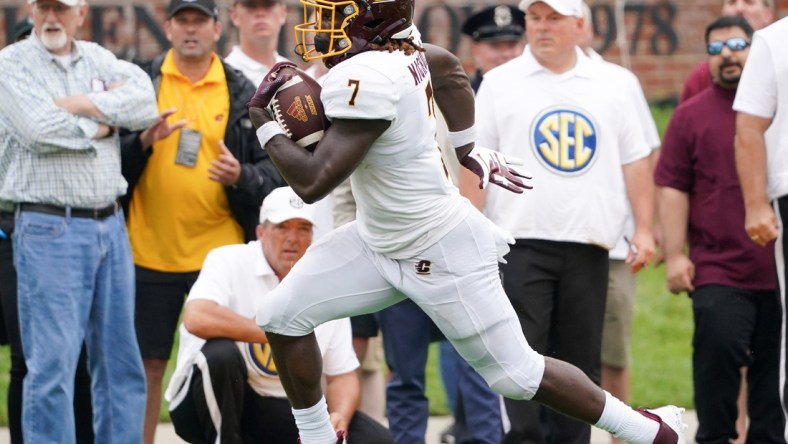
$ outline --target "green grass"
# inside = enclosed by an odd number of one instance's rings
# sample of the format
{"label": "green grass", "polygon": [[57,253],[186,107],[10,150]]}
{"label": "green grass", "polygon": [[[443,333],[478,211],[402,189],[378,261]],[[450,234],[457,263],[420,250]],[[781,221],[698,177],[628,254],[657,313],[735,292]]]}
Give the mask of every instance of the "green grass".
{"label": "green grass", "polygon": [[693,328],[691,302],[686,294],[672,295],[667,291],[664,276],[664,266],[657,269],[649,268],[641,271],[639,276],[633,324],[632,352],[633,358],[631,373],[632,388],[631,401],[632,405],[653,407],[670,403],[686,407],[693,407],[693,390],[691,374],[691,339]]}
{"label": "green grass", "polygon": [[10,347],[6,346],[2,346],[0,349],[0,425],[7,426],[8,421],[7,404],[6,402],[9,382],[10,378]]}
{"label": "green grass", "polygon": [[664,135],[665,129],[674,109],[673,107],[667,106],[651,106],[651,112],[657,126],[660,136]]}

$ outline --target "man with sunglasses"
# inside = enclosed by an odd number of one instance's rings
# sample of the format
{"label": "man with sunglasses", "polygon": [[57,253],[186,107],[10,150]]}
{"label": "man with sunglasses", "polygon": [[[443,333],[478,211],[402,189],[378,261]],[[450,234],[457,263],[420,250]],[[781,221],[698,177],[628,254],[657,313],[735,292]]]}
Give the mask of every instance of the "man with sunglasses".
{"label": "man with sunglasses", "polygon": [[[758,30],[772,23],[775,19],[774,4],[774,0],[724,0],[721,12],[721,16],[736,16],[743,17],[750,25],[754,30]],[[707,60],[704,60],[695,67],[686,80],[680,96],[680,103],[686,100],[711,86],[713,80]]]}
{"label": "man with sunglasses", "polygon": [[[735,168],[734,143],[735,114],[732,107],[738,84],[748,55],[753,29],[743,17],[727,16],[712,22],[706,30],[708,62],[714,81],[713,85],[680,105],[673,115],[667,129],[655,175],[658,191],[659,213],[664,231],[667,287],[674,293],[687,292],[692,299],[695,328],[693,339],[693,376],[698,423],[697,443],[726,443],[736,439],[737,400],[740,384],[740,367],[748,367],[748,409],[750,421],[745,442],[782,443],[783,421],[777,392],[780,313],[775,291],[774,262],[770,251],[752,243],[741,228],[745,212],[742,194]],[[688,243],[689,255],[684,254]]]}
{"label": "man with sunglasses", "polygon": [[[777,239],[774,250],[779,276],[779,299],[783,312],[786,308],[785,271],[785,252],[787,245],[783,225],[788,215],[788,183],[786,172],[788,165],[786,138],[788,131],[788,122],[785,105],[788,101],[788,59],[785,55],[785,43],[788,39],[788,19],[783,19],[755,34],[748,67],[742,74],[741,86],[737,92],[733,107],[737,111],[735,148],[737,168],[741,182],[746,211],[745,229],[749,238],[758,246],[771,246],[771,241]],[[786,322],[783,314],[779,335],[774,336],[781,341],[779,394],[782,402],[782,414],[788,415],[785,374],[786,356]],[[788,428],[783,427],[782,433],[788,441]]]}

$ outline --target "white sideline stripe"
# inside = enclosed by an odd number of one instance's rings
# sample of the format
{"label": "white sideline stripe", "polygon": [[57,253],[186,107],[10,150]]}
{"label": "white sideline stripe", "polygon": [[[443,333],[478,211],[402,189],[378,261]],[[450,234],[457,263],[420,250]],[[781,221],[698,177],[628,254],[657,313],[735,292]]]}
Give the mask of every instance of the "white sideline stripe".
{"label": "white sideline stripe", "polygon": [[181,385],[178,391],[170,403],[168,410],[171,412],[178,407],[188,394],[191,381],[193,374],[193,366],[191,371],[190,370],[185,380]]}
{"label": "white sideline stripe", "polygon": [[216,400],[211,381],[210,372],[206,358],[201,351],[195,358],[195,365],[201,370],[203,381],[203,392],[204,390],[206,404],[208,408],[212,422],[217,433],[215,444],[221,444],[221,429],[222,419],[218,404]]}

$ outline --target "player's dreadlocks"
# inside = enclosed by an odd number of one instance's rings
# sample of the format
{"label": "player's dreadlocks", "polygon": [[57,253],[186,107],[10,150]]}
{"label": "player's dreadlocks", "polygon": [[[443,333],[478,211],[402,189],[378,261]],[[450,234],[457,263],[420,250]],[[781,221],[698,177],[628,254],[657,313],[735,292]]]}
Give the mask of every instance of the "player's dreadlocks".
{"label": "player's dreadlocks", "polygon": [[382,44],[378,44],[370,43],[369,45],[372,50],[386,51],[390,52],[399,51],[403,51],[406,55],[410,55],[416,52],[425,52],[424,48],[415,42],[413,36],[406,39],[391,39]]}

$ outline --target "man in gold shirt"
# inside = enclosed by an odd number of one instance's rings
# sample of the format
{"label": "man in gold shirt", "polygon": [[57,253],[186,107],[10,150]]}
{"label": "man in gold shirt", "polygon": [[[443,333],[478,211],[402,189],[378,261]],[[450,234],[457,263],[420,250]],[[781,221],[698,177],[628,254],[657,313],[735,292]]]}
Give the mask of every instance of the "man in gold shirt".
{"label": "man in gold shirt", "polygon": [[172,48],[152,62],[142,66],[150,75],[157,92],[159,120],[147,129],[124,137],[124,173],[130,185],[128,228],[136,270],[136,329],[145,367],[148,391],[144,443],[152,444],[158,419],[163,376],[173,345],[173,338],[184,299],[197,277],[207,252],[220,246],[253,240],[258,210],[268,192],[284,183],[266,153],[260,147],[244,104],[255,93],[255,87],[239,72],[224,63],[214,50],[222,30],[214,0],[171,0],[164,28]]}

